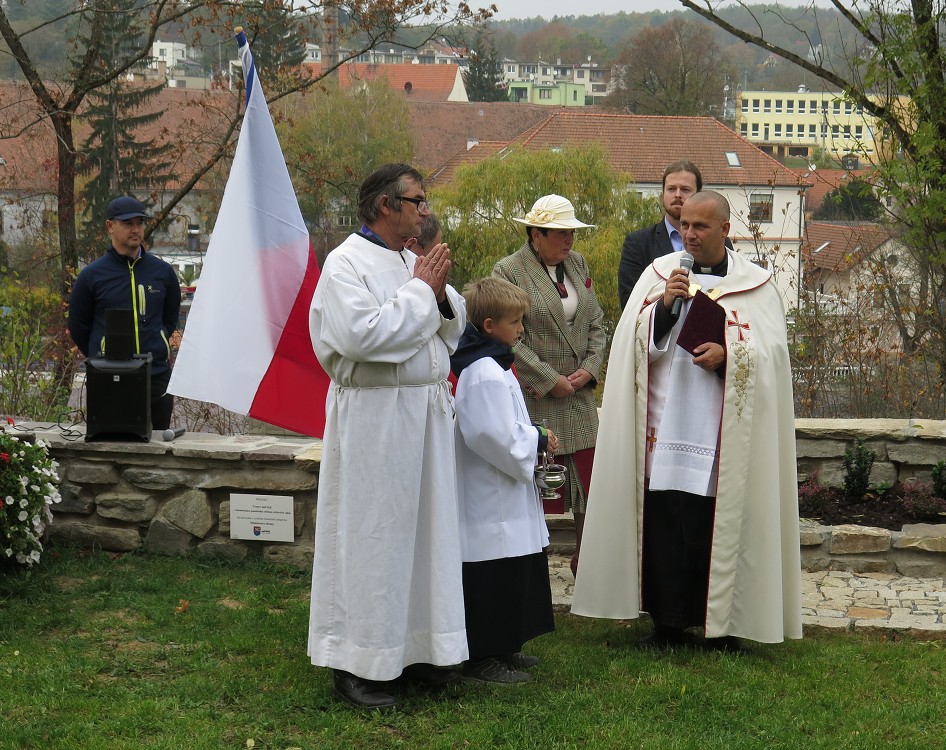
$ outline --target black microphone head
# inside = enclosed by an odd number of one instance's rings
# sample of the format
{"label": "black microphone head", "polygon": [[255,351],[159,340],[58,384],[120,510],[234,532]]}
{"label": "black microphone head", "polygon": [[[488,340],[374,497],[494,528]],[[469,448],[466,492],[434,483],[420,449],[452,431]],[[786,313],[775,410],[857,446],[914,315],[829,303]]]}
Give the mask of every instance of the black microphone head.
{"label": "black microphone head", "polygon": [[688,271],[692,270],[694,263],[694,257],[686,251],[683,251],[679,260],[679,267],[684,269]]}

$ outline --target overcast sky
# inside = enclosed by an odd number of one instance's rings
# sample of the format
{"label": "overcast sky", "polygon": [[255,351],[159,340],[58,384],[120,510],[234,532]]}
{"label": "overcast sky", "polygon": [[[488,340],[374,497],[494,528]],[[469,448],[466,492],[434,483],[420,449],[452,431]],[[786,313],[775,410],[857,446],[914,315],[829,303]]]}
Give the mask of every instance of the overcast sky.
{"label": "overcast sky", "polygon": [[[576,0],[492,0],[498,7],[497,20],[507,20],[514,18],[527,18],[539,16],[549,19],[555,16],[613,14],[623,11],[630,13],[635,12],[685,10],[678,0],[584,0],[580,1]],[[782,0],[782,5],[794,7],[806,4],[812,0]],[[489,5],[487,1],[481,2],[469,1],[470,7],[479,7]],[[828,0],[815,0],[815,4],[821,7],[829,6]]]}

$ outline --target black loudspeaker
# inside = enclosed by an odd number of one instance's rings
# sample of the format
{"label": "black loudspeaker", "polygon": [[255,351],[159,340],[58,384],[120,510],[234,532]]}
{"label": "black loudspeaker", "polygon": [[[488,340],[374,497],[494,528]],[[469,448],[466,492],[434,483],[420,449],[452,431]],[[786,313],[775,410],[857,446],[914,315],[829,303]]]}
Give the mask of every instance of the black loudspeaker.
{"label": "black loudspeaker", "polygon": [[104,356],[109,360],[130,360],[135,352],[134,339],[134,328],[133,311],[129,309],[105,309],[105,333]]}
{"label": "black loudspeaker", "polygon": [[151,353],[126,360],[86,359],[86,441],[117,441],[148,442],[151,438]]}

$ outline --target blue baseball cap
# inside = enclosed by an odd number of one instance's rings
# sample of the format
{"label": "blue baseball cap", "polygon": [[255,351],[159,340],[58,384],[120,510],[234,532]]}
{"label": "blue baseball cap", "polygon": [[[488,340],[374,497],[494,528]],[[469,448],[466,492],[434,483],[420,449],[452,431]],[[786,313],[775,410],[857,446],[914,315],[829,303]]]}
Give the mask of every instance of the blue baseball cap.
{"label": "blue baseball cap", "polygon": [[125,220],[137,217],[141,217],[148,218],[144,205],[134,198],[130,196],[121,196],[111,201],[108,206],[106,212],[106,220]]}

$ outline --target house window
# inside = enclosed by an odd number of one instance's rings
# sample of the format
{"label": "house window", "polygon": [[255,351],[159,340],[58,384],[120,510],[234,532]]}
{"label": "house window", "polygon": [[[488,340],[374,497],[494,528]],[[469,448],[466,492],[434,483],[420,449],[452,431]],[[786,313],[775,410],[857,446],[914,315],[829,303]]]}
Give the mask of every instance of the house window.
{"label": "house window", "polygon": [[752,138],[758,138],[759,136],[759,123],[752,123]]}
{"label": "house window", "polygon": [[772,222],[774,197],[772,193],[753,193],[750,197],[749,220],[754,222],[765,223]]}
{"label": "house window", "polygon": [[551,74],[551,69],[549,68],[543,68],[543,75],[546,76],[550,76]]}
{"label": "house window", "polygon": [[771,112],[771,100],[769,99],[765,99],[763,103],[763,110],[766,114],[767,113]]}
{"label": "house window", "polygon": [[863,135],[863,126],[859,125],[855,126],[855,136],[858,140],[862,139]]}
{"label": "house window", "polygon": [[786,101],[786,114],[794,114],[794,100],[790,99]]}
{"label": "house window", "polygon": [[337,226],[342,227],[350,227],[354,225],[354,221],[352,215],[337,215]]}
{"label": "house window", "polygon": [[749,109],[749,104],[747,99],[742,99],[741,102],[741,111],[745,113],[747,113]]}
{"label": "house window", "polygon": [[783,101],[780,99],[776,100],[775,101],[775,113],[782,113],[783,105]]}
{"label": "house window", "polygon": [[839,125],[835,124],[834,124],[831,129],[832,135],[832,139],[838,139],[840,134],[840,130]]}
{"label": "house window", "polygon": [[841,102],[837,100],[836,99],[833,103],[833,108],[832,108],[834,116],[835,115],[839,115],[841,111]]}
{"label": "house window", "polygon": [[844,134],[847,139],[851,138],[851,126],[849,125],[845,125],[844,128]]}
{"label": "house window", "polygon": [[752,111],[756,113],[760,112],[760,100],[758,99],[753,99],[752,102]]}
{"label": "house window", "polygon": [[850,102],[845,102],[844,111],[845,115],[850,115],[852,112],[852,106]]}
{"label": "house window", "polygon": [[785,134],[787,138],[792,138],[794,135],[793,128],[793,124],[786,124],[785,129]]}
{"label": "house window", "polygon": [[573,90],[573,101],[577,102],[577,91],[575,90]]}
{"label": "house window", "polygon": [[551,99],[551,90],[547,89],[541,89],[539,92],[539,99]]}
{"label": "house window", "polygon": [[[813,123],[808,126],[808,132],[809,138],[813,138],[812,139],[816,138],[816,127]],[[799,126],[802,127],[804,126]]]}
{"label": "house window", "polygon": [[744,138],[748,137],[748,127],[747,123],[743,122],[740,125],[740,135]]}
{"label": "house window", "polygon": [[576,78],[579,79],[584,79],[585,75],[585,71],[580,69],[576,71]]}
{"label": "house window", "polygon": [[774,137],[777,138],[781,138],[782,132],[781,133],[782,127],[780,123],[776,123],[774,126]]}

